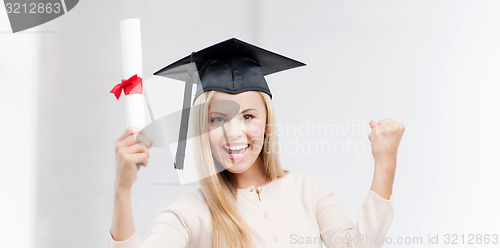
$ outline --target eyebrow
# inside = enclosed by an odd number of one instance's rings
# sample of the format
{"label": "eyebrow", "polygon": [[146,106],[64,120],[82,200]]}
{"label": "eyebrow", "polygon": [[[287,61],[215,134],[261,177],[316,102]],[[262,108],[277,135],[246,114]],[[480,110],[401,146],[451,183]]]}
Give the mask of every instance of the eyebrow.
{"label": "eyebrow", "polygon": [[248,112],[249,111],[254,110],[258,111],[256,109],[250,108],[248,109],[247,109],[241,112],[242,113]]}
{"label": "eyebrow", "polygon": [[[212,112],[209,114],[217,114],[223,116],[228,116],[224,113],[218,112]],[[256,110],[257,109],[250,108],[248,109],[247,109],[241,112],[240,114],[242,114],[252,110]]]}
{"label": "eyebrow", "polygon": [[228,116],[226,114],[219,112],[212,112],[210,113],[211,115],[216,114],[224,116]]}

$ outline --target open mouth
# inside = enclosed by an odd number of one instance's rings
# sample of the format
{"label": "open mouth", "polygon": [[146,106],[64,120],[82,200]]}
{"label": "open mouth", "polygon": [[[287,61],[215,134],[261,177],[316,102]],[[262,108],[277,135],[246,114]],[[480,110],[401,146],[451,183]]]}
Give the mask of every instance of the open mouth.
{"label": "open mouth", "polygon": [[250,145],[251,144],[243,144],[239,145],[230,145],[232,146],[227,145],[223,145],[222,147],[226,153],[228,157],[232,160],[237,160],[243,158],[246,154]]}

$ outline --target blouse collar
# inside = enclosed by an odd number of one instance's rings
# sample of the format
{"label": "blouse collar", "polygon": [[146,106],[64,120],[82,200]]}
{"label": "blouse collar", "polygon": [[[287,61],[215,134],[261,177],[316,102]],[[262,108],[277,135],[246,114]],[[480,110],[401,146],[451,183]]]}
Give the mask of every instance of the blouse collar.
{"label": "blouse collar", "polygon": [[288,171],[285,175],[279,178],[277,178],[273,180],[269,183],[268,184],[256,187],[252,185],[252,186],[245,188],[241,188],[243,189],[238,188],[237,191],[238,193],[249,192],[254,192],[257,190],[260,192],[265,191],[271,188],[275,185],[275,182],[283,178],[290,173]]}
{"label": "blouse collar", "polygon": [[253,192],[257,190],[260,192],[264,190],[267,190],[276,180],[277,179],[273,180],[269,183],[265,185],[261,186],[255,187],[253,185],[249,187],[241,189],[239,188],[237,189],[238,193],[242,192]]}

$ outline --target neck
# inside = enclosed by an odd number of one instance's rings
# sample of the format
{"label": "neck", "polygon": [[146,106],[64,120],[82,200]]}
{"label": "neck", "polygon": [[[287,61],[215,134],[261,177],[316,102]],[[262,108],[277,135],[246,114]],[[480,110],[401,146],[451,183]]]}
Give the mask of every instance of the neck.
{"label": "neck", "polygon": [[271,180],[267,179],[264,173],[264,166],[262,161],[259,156],[254,163],[247,171],[240,173],[232,173],[234,179],[238,189],[244,189],[252,186],[256,187],[268,184]]}

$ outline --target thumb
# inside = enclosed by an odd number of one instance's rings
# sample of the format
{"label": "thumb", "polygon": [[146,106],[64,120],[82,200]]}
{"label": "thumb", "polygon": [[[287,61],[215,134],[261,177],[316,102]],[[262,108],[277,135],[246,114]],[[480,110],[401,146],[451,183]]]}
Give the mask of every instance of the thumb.
{"label": "thumb", "polygon": [[374,129],[373,128],[378,125],[378,122],[373,120],[372,120],[369,122],[370,128]]}

